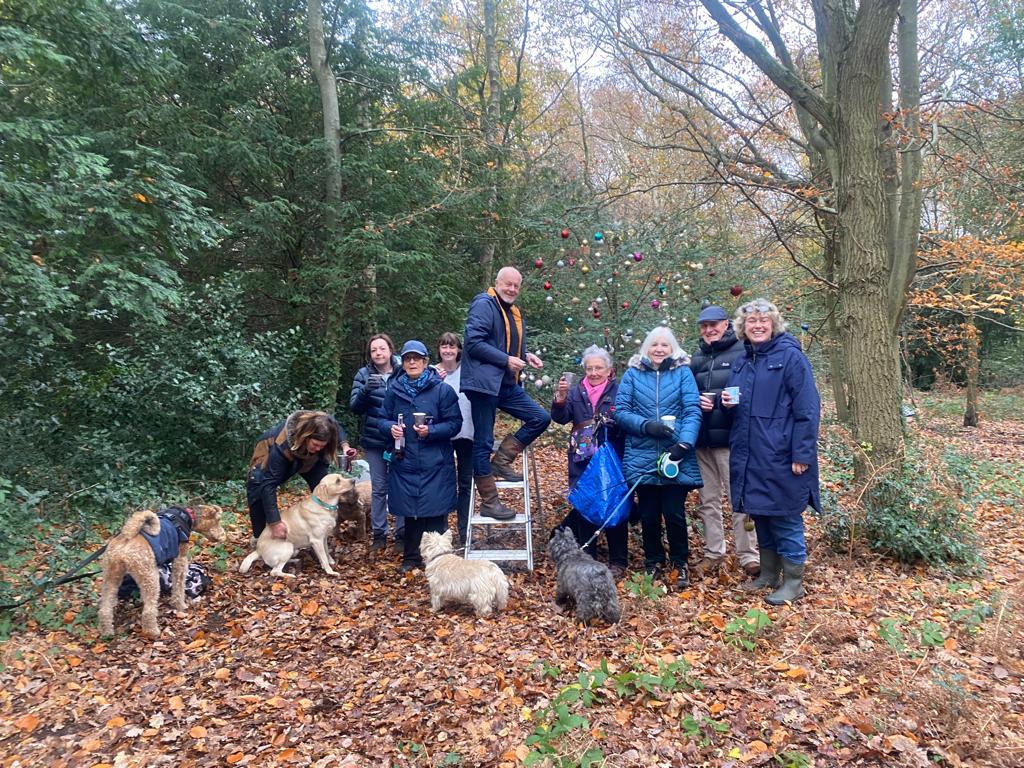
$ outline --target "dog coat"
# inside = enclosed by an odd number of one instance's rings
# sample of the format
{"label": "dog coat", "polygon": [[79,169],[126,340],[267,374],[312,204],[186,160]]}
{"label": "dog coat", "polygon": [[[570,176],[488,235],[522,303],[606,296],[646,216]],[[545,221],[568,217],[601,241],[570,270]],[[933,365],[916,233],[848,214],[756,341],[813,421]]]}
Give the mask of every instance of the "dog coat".
{"label": "dog coat", "polygon": [[157,565],[164,565],[174,560],[178,555],[181,544],[188,541],[191,533],[193,519],[190,510],[180,507],[169,507],[159,511],[157,515],[160,525],[160,534],[152,535],[141,530],[141,535],[145,538],[153,550]]}

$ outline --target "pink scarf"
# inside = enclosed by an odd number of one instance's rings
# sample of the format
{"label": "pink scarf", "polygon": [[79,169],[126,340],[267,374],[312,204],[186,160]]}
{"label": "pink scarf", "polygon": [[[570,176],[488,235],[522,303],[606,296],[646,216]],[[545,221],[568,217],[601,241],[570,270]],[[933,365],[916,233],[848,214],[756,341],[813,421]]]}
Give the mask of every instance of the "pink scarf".
{"label": "pink scarf", "polygon": [[600,398],[608,386],[609,380],[605,380],[602,384],[596,386],[591,384],[587,378],[583,378],[582,383],[584,390],[587,394],[591,402],[592,410],[596,411]]}

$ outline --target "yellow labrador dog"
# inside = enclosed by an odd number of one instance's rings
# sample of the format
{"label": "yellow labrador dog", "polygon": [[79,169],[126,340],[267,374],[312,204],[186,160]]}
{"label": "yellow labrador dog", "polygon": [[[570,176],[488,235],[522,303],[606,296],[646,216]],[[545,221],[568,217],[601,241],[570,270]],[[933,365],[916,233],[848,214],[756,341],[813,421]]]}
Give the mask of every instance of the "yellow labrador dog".
{"label": "yellow labrador dog", "polygon": [[332,567],[333,561],[327,551],[327,539],[335,530],[339,502],[353,503],[356,493],[354,481],[337,474],[328,474],[314,490],[311,496],[282,511],[281,519],[286,523],[288,531],[286,539],[274,539],[269,528],[264,529],[256,543],[256,549],[245,557],[239,568],[241,573],[247,573],[257,559],[261,558],[267,566],[271,567],[271,575],[295,579],[295,574],[284,573],[283,568],[297,551],[307,548],[312,548],[323,570],[330,575],[339,575]]}

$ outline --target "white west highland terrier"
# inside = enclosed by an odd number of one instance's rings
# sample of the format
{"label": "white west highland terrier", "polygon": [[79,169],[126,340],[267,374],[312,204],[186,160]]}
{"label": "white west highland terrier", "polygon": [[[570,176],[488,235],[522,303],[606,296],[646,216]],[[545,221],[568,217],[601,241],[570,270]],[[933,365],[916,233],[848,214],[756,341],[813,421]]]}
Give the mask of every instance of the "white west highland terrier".
{"label": "white west highland terrier", "polygon": [[453,554],[452,533],[450,529],[446,533],[426,532],[422,536],[420,549],[425,565],[425,571],[431,594],[431,609],[437,613],[445,603],[461,603],[473,606],[478,617],[489,617],[493,611],[505,609],[508,597],[508,582],[506,576],[495,563],[484,560],[466,560]]}

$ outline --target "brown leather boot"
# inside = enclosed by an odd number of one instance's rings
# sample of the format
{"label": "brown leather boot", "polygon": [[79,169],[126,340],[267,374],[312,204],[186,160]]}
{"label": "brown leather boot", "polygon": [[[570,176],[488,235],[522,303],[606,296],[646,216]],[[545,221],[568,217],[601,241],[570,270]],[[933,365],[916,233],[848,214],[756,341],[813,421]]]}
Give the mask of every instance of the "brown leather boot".
{"label": "brown leather boot", "polygon": [[521,455],[526,447],[513,436],[508,434],[502,441],[491,460],[492,472],[502,480],[510,482],[522,482],[523,476],[512,468],[513,461]]}
{"label": "brown leather boot", "polygon": [[481,500],[479,515],[493,518],[499,520],[509,520],[514,518],[516,513],[502,504],[499,499],[494,475],[474,476],[476,488]]}

